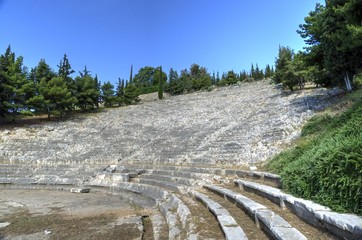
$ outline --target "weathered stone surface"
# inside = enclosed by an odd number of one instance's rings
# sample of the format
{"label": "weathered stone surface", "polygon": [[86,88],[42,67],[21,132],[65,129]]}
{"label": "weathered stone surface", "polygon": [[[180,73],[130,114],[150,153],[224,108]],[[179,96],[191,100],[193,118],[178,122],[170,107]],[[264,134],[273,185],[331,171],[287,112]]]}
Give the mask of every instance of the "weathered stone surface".
{"label": "weathered stone surface", "polygon": [[273,212],[269,210],[264,206],[246,197],[241,194],[234,193],[233,191],[217,186],[213,185],[207,185],[204,187],[220,194],[226,196],[236,202],[238,206],[246,210],[251,217],[255,219],[260,228],[263,228],[271,236],[276,239],[306,239],[306,237],[297,230],[291,227],[291,225],[278,215]]}
{"label": "weathered stone surface", "polygon": [[289,194],[284,193],[279,189],[243,180],[235,180],[234,182],[244,187],[249,188],[258,194],[266,197],[270,199],[279,198],[281,202],[285,202],[285,205],[293,211],[300,217],[310,223],[319,227],[323,227],[332,232],[340,237],[347,239],[362,239],[362,218],[356,215],[350,214],[342,214],[334,212],[329,208],[308,200],[297,198]]}
{"label": "weathered stone surface", "polygon": [[177,183],[163,181],[152,179],[139,178],[139,183],[156,186],[156,187],[165,188],[171,191],[174,191],[182,193],[186,193],[188,188],[188,187],[182,185]]}
{"label": "weathered stone surface", "polygon": [[362,239],[362,218],[358,216],[351,214],[342,214],[334,212],[326,211],[315,211],[316,218],[324,222],[325,228],[339,236],[345,239]]}
{"label": "weathered stone surface", "polygon": [[10,225],[10,223],[8,222],[3,222],[5,223],[0,223],[0,229],[3,228],[4,228]]}
{"label": "weathered stone surface", "polygon": [[238,194],[232,191],[218,186],[212,185],[205,185],[204,187],[224,196],[226,196],[231,199],[234,199],[238,206],[243,208],[247,210],[248,214],[254,217],[256,212],[260,210],[266,209],[266,207],[246,197],[241,194]]}
{"label": "weathered stone surface", "polygon": [[217,218],[224,233],[227,240],[232,240],[237,239],[244,240],[248,239],[247,237],[241,228],[237,223],[234,218],[229,215],[217,215]]}
{"label": "weathered stone surface", "polygon": [[196,180],[182,177],[176,177],[167,175],[153,174],[144,174],[140,176],[140,178],[147,179],[153,179],[163,181],[167,181],[176,183],[188,186],[192,186],[197,185],[197,181]]}
{"label": "weathered stone surface", "polygon": [[129,178],[130,178],[128,173],[113,173],[107,172],[104,174],[100,174],[98,175],[94,178],[89,181],[89,184],[92,185],[96,185],[107,186],[116,185],[121,182],[129,182]]}
{"label": "weathered stone surface", "polygon": [[[228,166],[241,165],[253,165],[268,158],[281,150],[283,145],[298,137],[301,124],[313,115],[314,110],[323,108],[329,104],[331,97],[326,89],[317,89],[285,94],[268,83],[261,81],[229,87],[218,88],[211,92],[200,92],[173,97],[160,101],[148,102],[134,106],[113,109],[97,114],[77,117],[68,121],[18,127],[0,130],[0,158],[2,163],[61,163],[68,164],[77,163],[114,165],[120,162],[158,163],[178,165],[224,165]],[[120,171],[111,167],[107,171]]]}
{"label": "weathered stone surface", "polygon": [[90,188],[72,188],[70,191],[70,192],[75,193],[89,193],[90,192]]}
{"label": "weathered stone surface", "polygon": [[298,239],[302,240],[306,240],[307,238],[296,229],[291,226],[291,225],[278,215],[273,212],[269,210],[260,210],[256,212],[256,218],[259,224],[264,226],[264,228],[273,238],[281,240],[286,240],[293,239],[298,240]]}
{"label": "weathered stone surface", "polygon": [[195,191],[190,192],[198,199],[205,204],[208,208],[216,217],[225,235],[226,239],[247,239],[246,235],[245,234],[241,228],[227,210],[224,208],[218,203],[209,198],[204,194]]}
{"label": "weathered stone surface", "polygon": [[238,180],[234,180],[234,183],[239,186],[245,189],[250,191],[255,192],[260,195],[267,198],[273,202],[279,205],[283,208],[286,206],[284,204],[285,194],[279,189],[268,186],[248,181],[242,180],[236,179]]}
{"label": "weathered stone surface", "polygon": [[170,195],[168,192],[157,187],[142,184],[132,183],[122,182],[115,186],[111,186],[111,190],[114,191],[128,191],[136,193],[141,194],[157,201],[157,202],[166,200],[169,196]]}

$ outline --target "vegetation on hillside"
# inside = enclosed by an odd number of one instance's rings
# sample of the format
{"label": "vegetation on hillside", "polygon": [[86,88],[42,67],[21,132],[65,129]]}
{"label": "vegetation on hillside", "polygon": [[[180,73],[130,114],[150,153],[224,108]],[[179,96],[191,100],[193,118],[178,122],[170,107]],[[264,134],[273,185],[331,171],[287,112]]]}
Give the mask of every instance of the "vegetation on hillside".
{"label": "vegetation on hillside", "polygon": [[[362,116],[362,89],[357,91],[348,98],[355,100],[352,107],[340,113],[336,113],[336,111],[322,113],[315,116],[305,125],[302,131],[302,137],[294,147],[280,154],[270,161],[267,166],[269,170],[280,174],[282,178],[283,189],[291,193],[301,197],[311,199],[329,207],[337,211],[350,212],[362,215]],[[348,104],[353,101],[347,101]]]}
{"label": "vegetation on hillside", "polygon": [[0,117],[9,117],[14,120],[19,114],[28,116],[45,113],[49,116],[54,115],[60,115],[77,109],[86,110],[98,108],[101,102],[106,107],[127,105],[139,102],[139,94],[158,92],[161,100],[164,91],[174,94],[180,94],[195,91],[209,89],[211,85],[225,86],[249,79],[261,80],[266,77],[270,78],[274,72],[273,67],[266,66],[265,71],[254,65],[248,75],[245,70],[239,74],[230,71],[219,77],[219,73],[211,75],[206,68],[193,63],[189,69],[182,70],[180,75],[171,68],[169,75],[162,71],[162,67],[153,67],[147,66],[140,69],[137,74],[133,75],[133,65],[131,68],[129,80],[119,79],[116,87],[109,81],[99,82],[97,75],[93,78],[86,66],[77,76],[73,77],[75,71],[72,69],[66,54],[60,62],[57,73],[48,65],[44,59],[40,60],[38,65],[29,71],[27,67],[23,65],[23,56],[17,57],[9,45],[4,54],[0,54]]}
{"label": "vegetation on hillside", "polygon": [[[330,207],[334,210],[362,214],[362,98],[362,89],[350,96],[358,96],[352,107],[343,113],[337,114],[323,114],[315,116],[305,126],[302,131],[302,137],[296,146],[280,154],[269,162],[267,166],[269,170],[279,173],[282,177],[283,187],[286,191],[301,197],[310,199]],[[292,90],[297,86],[302,88],[307,80],[323,86],[344,86],[349,92],[361,86],[362,52],[362,1],[326,0],[325,5],[317,4],[315,10],[310,12],[305,19],[305,23],[300,25],[298,32],[308,45],[306,51],[296,53],[289,47],[280,47],[278,56],[275,63],[276,67],[274,81],[283,84],[285,88]]]}

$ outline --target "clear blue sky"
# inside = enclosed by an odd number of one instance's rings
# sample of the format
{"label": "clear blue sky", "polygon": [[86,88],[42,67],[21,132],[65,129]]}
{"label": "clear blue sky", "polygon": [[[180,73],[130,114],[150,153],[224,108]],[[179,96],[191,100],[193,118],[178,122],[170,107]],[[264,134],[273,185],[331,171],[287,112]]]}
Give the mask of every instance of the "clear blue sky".
{"label": "clear blue sky", "polygon": [[288,46],[296,50],[301,50],[305,43],[296,32],[298,25],[304,22],[304,18],[314,8],[316,3],[325,1],[307,0],[164,0],[0,0],[0,51],[3,55],[9,43],[15,53],[24,57],[24,65],[30,68],[35,67],[40,59],[44,59],[55,71],[65,52],[73,69],[78,73],[86,65],[93,75],[98,74],[99,80],[115,82],[120,78],[129,79],[130,64],[134,64],[134,73],[137,73],[139,68],[146,66],[156,67],[162,65],[164,71],[168,72],[171,66],[178,71],[189,68],[191,64],[196,63],[207,68],[210,73],[215,72],[250,70],[251,63],[258,64],[262,69],[267,64],[274,64],[279,45]]}

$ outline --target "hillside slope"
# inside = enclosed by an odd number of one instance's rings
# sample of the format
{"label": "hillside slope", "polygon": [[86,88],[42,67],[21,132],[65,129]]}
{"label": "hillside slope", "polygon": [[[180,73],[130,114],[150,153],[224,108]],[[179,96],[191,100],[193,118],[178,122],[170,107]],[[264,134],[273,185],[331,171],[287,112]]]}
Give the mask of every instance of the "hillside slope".
{"label": "hillside slope", "polygon": [[320,110],[330,104],[332,100],[327,89],[319,89],[300,91],[286,93],[265,82],[254,82],[231,87],[219,88],[211,92],[201,92],[173,97],[162,101],[148,102],[133,106],[111,109],[98,114],[76,117],[70,120],[62,122],[53,122],[25,127],[0,130],[0,162],[53,162],[62,163],[69,162],[104,163],[127,162],[159,163],[163,164],[228,165],[248,165],[263,161],[275,154],[299,135],[301,125],[312,116],[315,110]]}

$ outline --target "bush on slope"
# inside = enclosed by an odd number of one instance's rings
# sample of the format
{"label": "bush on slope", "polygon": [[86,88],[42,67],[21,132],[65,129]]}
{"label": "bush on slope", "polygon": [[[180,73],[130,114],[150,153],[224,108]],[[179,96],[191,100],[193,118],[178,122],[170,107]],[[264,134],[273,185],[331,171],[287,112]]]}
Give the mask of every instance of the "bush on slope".
{"label": "bush on slope", "polygon": [[362,109],[362,102],[360,99],[354,106],[340,115],[335,117],[327,116],[316,116],[305,126],[302,132],[302,138],[299,144],[294,148],[282,153],[269,162],[268,166],[269,170],[279,173],[282,177],[283,187],[286,191],[298,196],[316,201],[337,211],[346,212],[350,212],[362,215]]}

